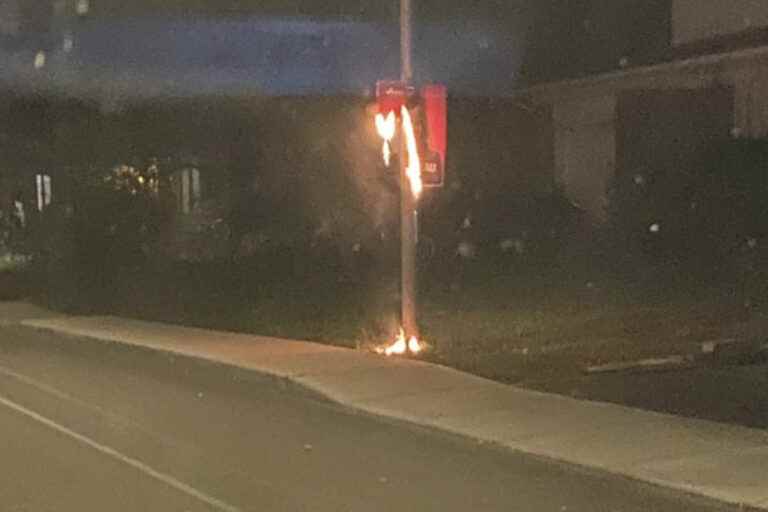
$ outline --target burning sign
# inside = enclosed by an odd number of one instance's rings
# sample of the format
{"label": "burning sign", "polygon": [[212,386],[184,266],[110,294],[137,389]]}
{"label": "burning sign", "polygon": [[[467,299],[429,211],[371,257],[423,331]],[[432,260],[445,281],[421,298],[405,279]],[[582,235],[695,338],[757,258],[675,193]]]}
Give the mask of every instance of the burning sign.
{"label": "burning sign", "polygon": [[384,160],[386,166],[389,167],[391,162],[392,149],[391,145],[396,133],[397,123],[397,119],[401,114],[401,110],[406,104],[408,97],[413,94],[413,89],[408,87],[403,82],[393,81],[379,81],[376,86],[376,94],[378,102],[379,112],[376,116],[375,120],[377,132],[383,140],[383,145],[382,152]]}
{"label": "burning sign", "polygon": [[408,158],[405,172],[410,184],[410,187],[415,199],[418,199],[423,189],[423,183],[421,175],[421,160],[419,154],[418,146],[413,123],[408,107],[404,106],[401,109],[401,113],[403,128]]}
{"label": "burning sign", "polygon": [[[418,145],[413,123],[410,113],[407,107],[404,104],[401,108],[402,131],[405,139],[407,154],[408,155],[406,172],[414,197],[418,199],[423,189],[423,184],[421,178],[421,161],[419,155]],[[381,113],[377,114],[375,118],[376,129],[378,133],[383,140],[383,148],[382,152],[385,165],[390,166],[392,153],[391,144],[396,132],[396,120],[395,113],[391,111],[385,116]]]}
{"label": "burning sign", "polygon": [[375,120],[377,131],[383,140],[383,156],[386,167],[389,167],[391,159],[391,143],[395,135],[396,129],[396,119],[394,111],[390,111],[386,117],[381,113],[377,114]]}
{"label": "burning sign", "polygon": [[399,115],[402,106],[406,104],[409,98],[415,96],[415,89],[407,85],[403,82],[397,81],[389,81],[383,80],[376,83],[376,95],[378,103],[379,111],[382,115],[387,115],[393,111],[395,115]]}
{"label": "burning sign", "polygon": [[414,195],[417,199],[425,187],[442,187],[444,183],[445,166],[447,146],[447,91],[445,86],[437,84],[424,85],[418,92],[414,88],[397,81],[381,81],[377,83],[376,90],[379,111],[375,119],[377,132],[383,140],[383,156],[386,167],[390,167],[393,150],[393,140],[396,134],[398,121],[402,122],[402,131],[404,138],[404,149],[407,154],[407,175]]}

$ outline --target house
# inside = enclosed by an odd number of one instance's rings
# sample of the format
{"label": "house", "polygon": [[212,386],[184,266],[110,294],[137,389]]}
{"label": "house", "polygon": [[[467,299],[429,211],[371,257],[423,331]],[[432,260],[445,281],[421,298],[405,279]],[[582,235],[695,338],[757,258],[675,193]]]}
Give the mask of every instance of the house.
{"label": "house", "polygon": [[674,165],[681,169],[694,164],[696,156],[714,141],[730,137],[768,137],[768,27],[768,3],[745,0],[714,2],[703,0],[673,0],[671,7],[671,32],[669,57],[654,63],[637,66],[627,59],[620,59],[614,71],[533,86],[522,93],[520,98],[539,106],[551,117],[553,132],[554,173],[571,200],[581,206],[597,225],[607,220],[608,192],[612,180],[627,173],[636,173],[641,180],[643,170],[661,165]]}

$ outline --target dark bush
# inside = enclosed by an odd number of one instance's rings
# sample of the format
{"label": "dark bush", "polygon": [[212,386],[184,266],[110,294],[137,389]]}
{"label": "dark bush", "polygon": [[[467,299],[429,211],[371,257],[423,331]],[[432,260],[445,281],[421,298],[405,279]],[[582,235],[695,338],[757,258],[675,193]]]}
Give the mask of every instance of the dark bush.
{"label": "dark bush", "polygon": [[610,224],[614,252],[620,255],[626,269],[668,271],[697,280],[704,278],[733,280],[743,276],[746,271],[758,271],[761,267],[761,246],[768,241],[768,203],[764,200],[768,189],[768,175],[765,171],[768,160],[768,140],[735,139],[715,146],[689,168],[642,169],[616,179],[611,190]]}
{"label": "dark bush", "polygon": [[146,171],[153,166],[147,165],[138,168],[123,166],[104,173],[83,174],[74,182],[69,200],[55,204],[44,213],[43,221],[35,234],[36,268],[46,284],[47,297],[51,306],[65,310],[97,309],[108,306],[115,293],[118,279],[144,266],[149,258],[154,241],[159,234],[165,213],[160,197],[161,188],[158,174]]}

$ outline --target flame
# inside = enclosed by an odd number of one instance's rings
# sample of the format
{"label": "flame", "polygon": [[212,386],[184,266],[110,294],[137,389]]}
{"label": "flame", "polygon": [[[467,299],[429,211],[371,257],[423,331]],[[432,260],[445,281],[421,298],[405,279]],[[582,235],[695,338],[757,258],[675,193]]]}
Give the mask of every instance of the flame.
{"label": "flame", "polygon": [[405,332],[401,329],[395,341],[388,346],[376,348],[376,352],[387,356],[398,355],[403,355],[409,352],[413,354],[418,354],[424,350],[423,346],[416,336],[412,336],[406,340]]}
{"label": "flame", "polygon": [[389,346],[384,348],[384,354],[388,356],[395,355],[400,355],[405,354],[408,350],[408,346],[406,342],[404,332],[401,330],[395,342]]}
{"label": "flame", "polygon": [[417,142],[411,117],[407,107],[403,106],[401,110],[402,114],[403,130],[406,140],[406,144],[408,155],[408,165],[406,169],[406,175],[410,182],[411,188],[414,198],[418,199],[423,189],[423,183],[421,177],[421,164],[418,152]]}
{"label": "flame", "polygon": [[391,158],[391,149],[390,144],[395,135],[396,127],[396,119],[394,111],[390,111],[388,115],[385,117],[380,113],[376,115],[375,120],[377,132],[384,139],[383,146],[383,156],[386,166],[389,167]]}
{"label": "flame", "polygon": [[[406,175],[408,178],[414,198],[418,199],[423,189],[423,184],[421,176],[421,163],[418,151],[418,147],[412,120],[410,113],[406,106],[402,106],[401,111],[403,128],[408,156],[408,165],[406,169]],[[386,117],[380,113],[375,116],[375,123],[377,131],[384,141],[382,151],[385,164],[389,167],[391,160],[391,143],[395,135],[396,129],[396,117],[394,112],[390,111]]]}
{"label": "flame", "polygon": [[408,344],[408,348],[411,353],[416,354],[420,353],[423,349],[421,342],[414,336],[413,336],[409,339]]}

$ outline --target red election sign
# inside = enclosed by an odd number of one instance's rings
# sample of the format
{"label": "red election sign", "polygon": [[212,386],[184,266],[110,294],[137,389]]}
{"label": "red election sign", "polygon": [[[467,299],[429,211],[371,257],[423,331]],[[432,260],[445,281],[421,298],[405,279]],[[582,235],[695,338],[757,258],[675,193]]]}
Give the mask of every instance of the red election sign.
{"label": "red election sign", "polygon": [[422,181],[425,187],[443,187],[445,179],[445,168],[447,148],[447,90],[445,86],[436,84],[426,85],[421,88],[417,98],[415,88],[400,81],[379,81],[376,85],[376,93],[379,113],[386,116],[393,111],[399,120],[401,116],[401,108],[408,104],[414,121],[414,128],[418,140],[419,152],[422,159]]}
{"label": "red election sign", "polygon": [[443,187],[445,179],[445,167],[447,147],[447,90],[445,85],[423,85],[420,96],[424,107],[426,137],[423,143],[424,150],[422,172],[422,179],[425,187]]}
{"label": "red election sign", "polygon": [[385,116],[394,111],[398,118],[400,117],[401,107],[405,105],[407,101],[414,93],[413,87],[407,85],[403,82],[399,81],[385,81],[383,80],[376,83],[376,95],[379,107],[379,113]]}

